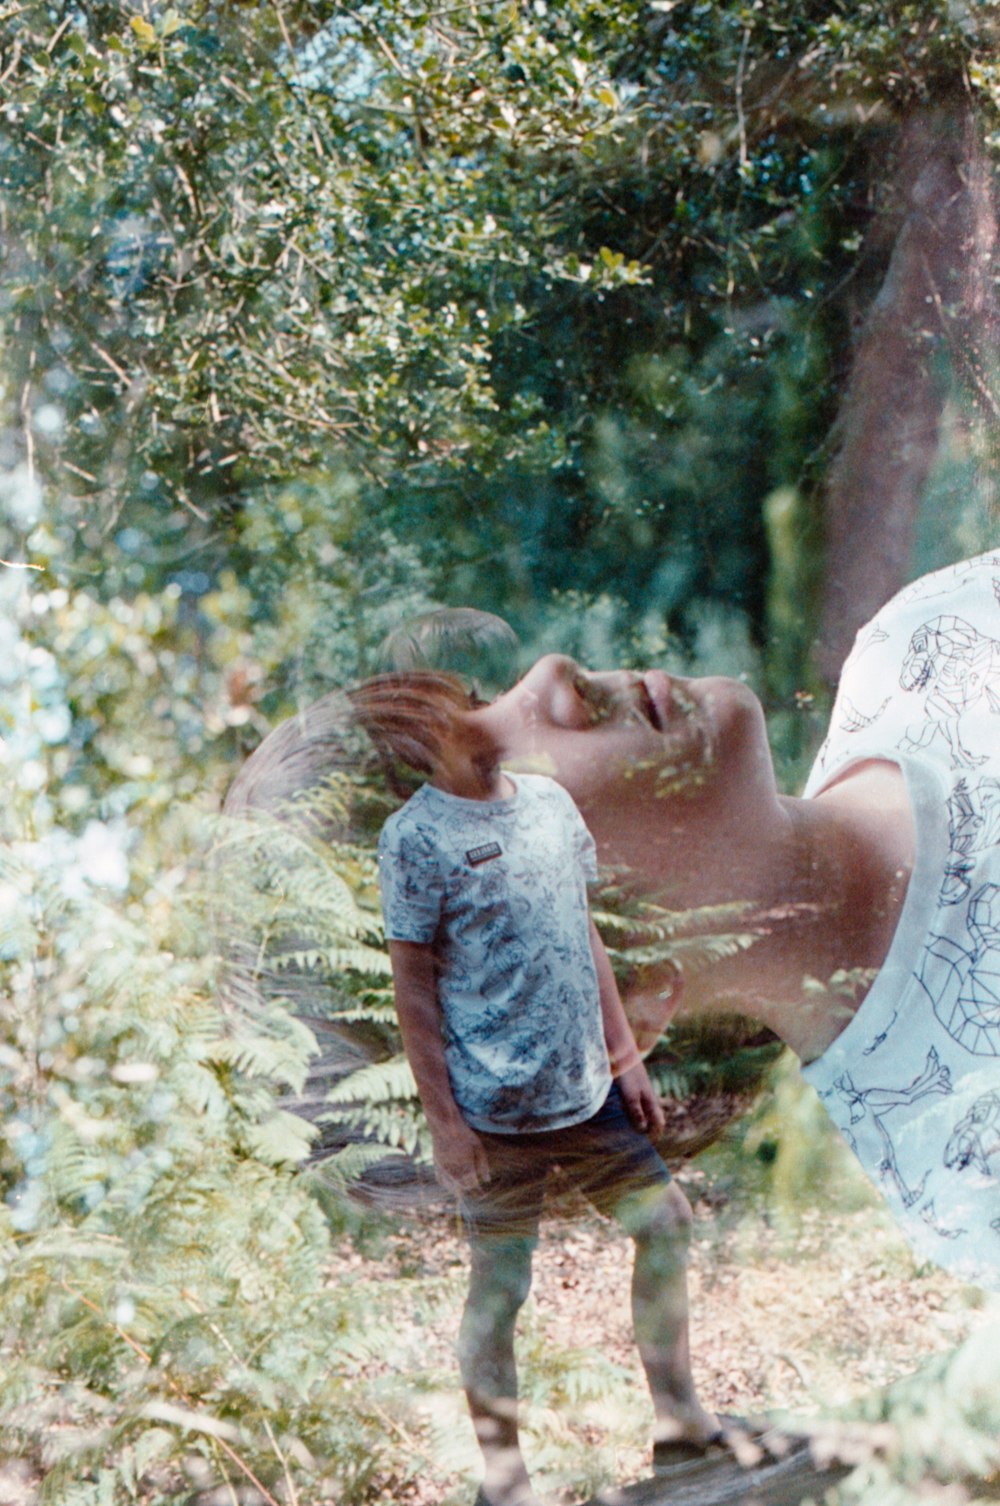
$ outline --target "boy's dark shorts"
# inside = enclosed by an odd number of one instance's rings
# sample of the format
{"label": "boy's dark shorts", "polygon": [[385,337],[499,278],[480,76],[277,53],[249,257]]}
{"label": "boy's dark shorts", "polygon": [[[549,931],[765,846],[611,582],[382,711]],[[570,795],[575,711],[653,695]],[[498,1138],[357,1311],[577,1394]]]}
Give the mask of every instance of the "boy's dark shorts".
{"label": "boy's dark shorts", "polygon": [[641,1222],[642,1205],[671,1182],[671,1173],[645,1134],[636,1129],[629,1118],[617,1083],[613,1083],[605,1102],[595,1115],[578,1125],[547,1131],[501,1134],[479,1132],[490,1164],[491,1179],[484,1185],[461,1195],[459,1207],[463,1225],[470,1242],[503,1236],[536,1237],[547,1177],[555,1167],[601,1212],[629,1225]]}

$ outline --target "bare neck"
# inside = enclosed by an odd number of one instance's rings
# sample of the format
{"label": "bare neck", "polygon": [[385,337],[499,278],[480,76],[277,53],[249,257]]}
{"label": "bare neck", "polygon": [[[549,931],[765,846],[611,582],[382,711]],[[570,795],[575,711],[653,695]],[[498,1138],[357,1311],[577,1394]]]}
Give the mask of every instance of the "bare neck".
{"label": "bare neck", "polygon": [[887,954],[901,913],[914,856],[912,816],[902,774],[896,765],[873,761],[850,771],[843,779],[810,801],[779,798],[783,818],[772,824],[769,841],[757,850],[760,876],[748,925],[755,938],[749,949],[710,967],[685,982],[684,1009],[702,1013],[735,1010],[759,1017],[806,1061],[821,1055],[851,1019]]}
{"label": "bare neck", "polygon": [[508,798],[514,794],[515,787],[511,778],[502,772],[498,764],[486,765],[471,758],[464,758],[439,763],[434,767],[429,781],[432,785],[446,793],[466,799],[482,801],[492,801]]}

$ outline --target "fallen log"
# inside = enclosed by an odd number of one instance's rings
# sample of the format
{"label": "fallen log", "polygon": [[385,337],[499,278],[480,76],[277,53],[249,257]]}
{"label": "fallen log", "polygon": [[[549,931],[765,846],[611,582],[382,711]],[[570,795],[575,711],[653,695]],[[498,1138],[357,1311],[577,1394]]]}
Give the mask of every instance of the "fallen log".
{"label": "fallen log", "polygon": [[675,1464],[649,1478],[620,1486],[607,1487],[581,1506],[801,1506],[826,1500],[828,1492],[859,1468],[870,1473],[865,1501],[876,1502],[904,1478],[914,1498],[941,1501],[1000,1501],[1000,1473],[979,1477],[961,1472],[961,1479],[955,1479],[953,1459],[941,1479],[925,1459],[915,1472],[900,1462],[898,1427],[889,1421],[818,1420],[792,1428],[748,1424],[748,1443],[726,1450],[712,1450],[704,1456]]}
{"label": "fallen log", "polygon": [[843,1463],[817,1464],[807,1436],[789,1437],[787,1452],[777,1457],[768,1455],[753,1467],[745,1467],[731,1453],[718,1453],[699,1460],[673,1466],[668,1472],[627,1485],[605,1489],[587,1502],[584,1506],[801,1506],[805,1501],[821,1501],[825,1492],[849,1474],[853,1466]]}

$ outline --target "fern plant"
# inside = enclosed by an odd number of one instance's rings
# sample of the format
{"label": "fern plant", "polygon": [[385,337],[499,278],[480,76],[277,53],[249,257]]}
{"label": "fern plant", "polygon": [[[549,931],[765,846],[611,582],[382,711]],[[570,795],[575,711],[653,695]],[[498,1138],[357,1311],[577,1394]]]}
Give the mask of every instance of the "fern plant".
{"label": "fern plant", "polygon": [[[783,1047],[774,1035],[757,1022],[737,1015],[717,1015],[669,1022],[660,1029],[645,1058],[650,1077],[669,1113],[664,1150],[677,1156],[690,1156],[715,1139],[732,1117],[745,1112],[764,1087]],[[611,875],[594,913],[617,974],[627,1010],[636,1024],[641,1017],[644,998],[723,959],[736,956],[752,947],[761,933],[751,905],[732,903],[676,912],[630,895]]]}
{"label": "fern plant", "polygon": [[915,1506],[928,1500],[978,1502],[1000,1500],[1000,1329],[996,1320],[967,1339],[957,1350],[935,1357],[913,1376],[848,1408],[842,1417],[829,1420],[820,1430],[820,1447],[857,1465],[854,1471],[829,1497],[832,1506]]}
{"label": "fern plant", "polygon": [[251,1019],[261,1011],[281,1010],[307,1024],[316,1045],[308,1076],[286,1093],[287,1109],[317,1128],[313,1157],[329,1186],[373,1195],[386,1164],[399,1168],[401,1156],[429,1163],[429,1142],[413,1076],[402,1052],[383,940],[373,847],[353,839],[358,809],[370,797],[363,778],[334,771],[294,797],[223,823],[214,856],[218,871],[225,876],[214,920],[225,958],[221,988],[233,1012]]}
{"label": "fern plant", "polygon": [[[0,844],[0,1099],[4,1128],[0,1144],[0,1457],[21,1460],[43,1504],[174,1498],[194,1485],[252,1486],[265,1501],[363,1500],[378,1472],[394,1469],[395,1450],[385,1424],[405,1403],[369,1377],[357,1340],[389,1359],[397,1332],[374,1308],[374,1291],[361,1275],[330,1286],[332,1231],[299,1168],[316,1131],[286,1103],[305,1088],[317,1037],[280,999],[258,995],[250,1012],[219,1001],[207,913],[188,887],[184,905],[166,914],[139,894],[116,897],[68,887],[59,842],[44,838]],[[326,907],[341,903],[332,884],[322,894]]]}

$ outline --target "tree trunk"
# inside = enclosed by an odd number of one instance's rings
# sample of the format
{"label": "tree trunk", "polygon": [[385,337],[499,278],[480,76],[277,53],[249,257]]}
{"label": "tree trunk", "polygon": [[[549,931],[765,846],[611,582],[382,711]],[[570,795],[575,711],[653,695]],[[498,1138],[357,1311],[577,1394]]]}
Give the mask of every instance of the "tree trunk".
{"label": "tree trunk", "polygon": [[996,313],[990,275],[998,234],[989,174],[980,151],[976,122],[967,112],[938,110],[913,117],[902,129],[887,215],[898,222],[887,273],[862,327],[837,427],[838,448],[829,479],[826,506],[826,583],[816,661],[821,674],[834,684],[857,629],[909,578],[919,503],[938,450],[940,416],[949,391],[944,376],[947,366],[998,416],[984,373],[992,364],[982,357],[996,345]]}

